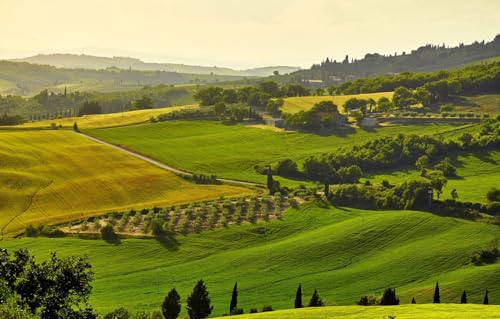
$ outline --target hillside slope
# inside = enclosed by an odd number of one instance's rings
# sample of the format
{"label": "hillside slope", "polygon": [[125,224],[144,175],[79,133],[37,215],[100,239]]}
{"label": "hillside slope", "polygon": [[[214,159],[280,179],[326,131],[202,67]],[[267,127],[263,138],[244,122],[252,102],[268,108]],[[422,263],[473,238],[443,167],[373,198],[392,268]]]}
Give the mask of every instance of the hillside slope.
{"label": "hillside slope", "polygon": [[0,131],[0,230],[5,235],[23,230],[29,224],[55,223],[74,220],[104,212],[134,208],[141,208],[218,198],[221,194],[230,195],[251,193],[248,189],[223,185],[198,185],[190,183],[180,177],[116,150],[91,141],[70,131]]}
{"label": "hillside slope", "polygon": [[88,255],[96,273],[93,293],[91,301],[100,311],[107,311],[122,306],[132,309],[157,310],[167,291],[174,287],[179,291],[183,302],[197,280],[204,278],[215,306],[214,315],[227,314],[231,290],[236,280],[239,288],[239,306],[246,310],[271,305],[276,309],[292,308],[297,284],[302,283],[304,300],[308,299],[316,287],[327,305],[354,305],[362,295],[380,295],[385,287],[396,287],[402,303],[409,303],[413,296],[420,303],[430,303],[435,282],[439,280],[441,291],[441,300],[445,303],[458,302],[462,291],[466,289],[471,303],[481,303],[485,288],[490,290],[490,304],[500,304],[500,263],[483,266],[472,266],[470,257],[480,249],[488,247],[500,234],[500,226],[436,216],[428,213],[409,211],[383,211],[373,212],[353,209],[321,208],[314,205],[308,205],[289,210],[283,219],[267,223],[248,224],[177,237],[166,242],[132,239],[122,240],[120,245],[111,245],[100,240],[62,239],[19,239],[0,242],[1,247],[12,249],[28,248],[40,257],[47,258],[51,251],[57,251],[60,256],[75,255]]}

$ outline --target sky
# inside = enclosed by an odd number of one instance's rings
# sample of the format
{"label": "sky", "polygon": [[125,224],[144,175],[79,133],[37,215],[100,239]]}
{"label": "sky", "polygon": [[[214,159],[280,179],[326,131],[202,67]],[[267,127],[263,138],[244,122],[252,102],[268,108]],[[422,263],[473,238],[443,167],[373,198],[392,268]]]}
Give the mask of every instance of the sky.
{"label": "sky", "polygon": [[328,57],[339,60],[347,54],[351,57],[360,58],[369,53],[393,54],[411,50],[428,43],[454,45],[484,40],[491,41],[500,31],[500,0],[259,0],[13,0],[0,0],[0,58],[24,57],[40,53],[71,53],[110,56],[133,56],[148,62],[168,62],[214,66],[225,66],[239,69],[270,65],[283,65],[308,67]]}

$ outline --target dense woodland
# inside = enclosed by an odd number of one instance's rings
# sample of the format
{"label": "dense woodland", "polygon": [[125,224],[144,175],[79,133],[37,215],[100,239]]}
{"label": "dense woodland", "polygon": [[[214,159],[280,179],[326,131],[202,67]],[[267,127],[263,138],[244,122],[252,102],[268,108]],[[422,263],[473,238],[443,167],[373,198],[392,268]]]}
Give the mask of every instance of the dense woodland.
{"label": "dense woodland", "polygon": [[461,66],[468,63],[492,57],[496,57],[500,55],[500,35],[497,35],[493,41],[489,42],[477,42],[467,45],[461,44],[456,47],[447,47],[444,45],[426,45],[410,52],[404,52],[387,55],[383,55],[375,53],[371,54],[366,54],[364,58],[359,60],[351,59],[347,55],[343,61],[338,61],[327,58],[319,64],[314,64],[310,70],[305,70],[296,72],[279,80],[298,81],[312,79],[322,80],[326,84],[335,84],[363,77],[371,77],[381,75],[387,75],[405,72],[414,72],[440,70],[448,69]]}

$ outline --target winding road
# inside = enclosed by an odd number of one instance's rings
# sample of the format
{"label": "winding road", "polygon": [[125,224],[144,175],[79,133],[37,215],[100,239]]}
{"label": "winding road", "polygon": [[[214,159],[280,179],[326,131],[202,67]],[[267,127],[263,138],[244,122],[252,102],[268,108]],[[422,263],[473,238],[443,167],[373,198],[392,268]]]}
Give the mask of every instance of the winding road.
{"label": "winding road", "polygon": [[[82,132],[78,132],[72,131],[75,133],[85,137],[95,142],[102,144],[120,151],[137,158],[145,161],[162,169],[167,170],[179,175],[188,176],[193,176],[193,173],[175,168],[171,166],[165,164],[146,156],[140,154],[125,148],[105,141],[94,137],[89,135]],[[262,187],[262,184],[231,179],[217,178],[218,181],[224,183],[245,186],[253,186]]]}

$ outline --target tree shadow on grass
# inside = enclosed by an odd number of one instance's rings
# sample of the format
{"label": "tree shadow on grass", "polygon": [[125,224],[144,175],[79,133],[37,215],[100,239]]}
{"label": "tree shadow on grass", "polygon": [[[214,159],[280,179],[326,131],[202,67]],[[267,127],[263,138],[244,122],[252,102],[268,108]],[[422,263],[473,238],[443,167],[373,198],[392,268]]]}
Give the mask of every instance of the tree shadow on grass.
{"label": "tree shadow on grass", "polygon": [[114,245],[121,245],[121,240],[118,235],[114,234],[114,236],[107,236],[104,238],[102,238],[106,243]]}
{"label": "tree shadow on grass", "polygon": [[180,245],[179,243],[175,237],[171,235],[159,235],[154,238],[163,246],[163,247],[170,251],[176,251],[178,250]]}

